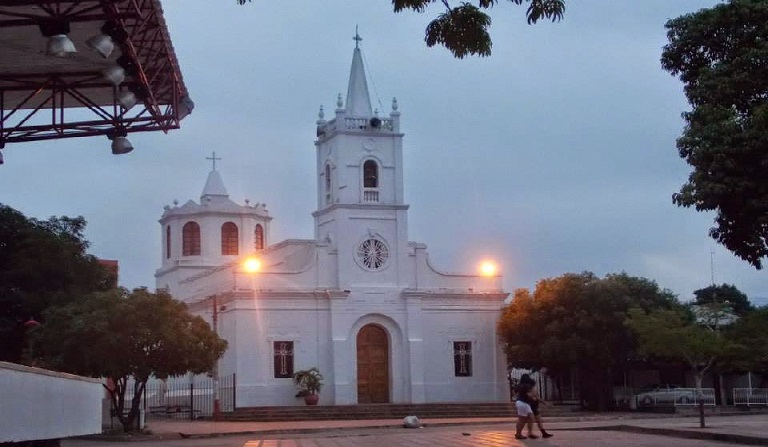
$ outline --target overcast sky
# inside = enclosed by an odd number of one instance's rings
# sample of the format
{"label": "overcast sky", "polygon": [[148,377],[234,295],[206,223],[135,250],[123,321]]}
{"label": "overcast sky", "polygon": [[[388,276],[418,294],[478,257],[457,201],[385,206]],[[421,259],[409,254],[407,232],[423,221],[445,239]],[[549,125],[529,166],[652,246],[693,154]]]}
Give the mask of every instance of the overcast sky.
{"label": "overcast sky", "polygon": [[677,153],[674,142],[683,127],[679,114],[688,108],[680,82],[659,68],[665,20],[718,3],[711,0],[568,0],[565,18],[559,23],[525,24],[525,7],[502,1],[492,12],[493,56],[458,60],[442,47],[427,48],[423,41],[424,28],[441,10],[437,3],[425,13],[392,13],[389,0],[257,1],[239,7],[234,0],[163,0],[166,19],[183,75],[196,107],[179,130],[129,135],[136,149],[129,155],[113,156],[106,137],[7,145],[0,173],[0,201],[36,218],[83,215],[88,221],[87,235],[93,255],[120,261],[121,286],[152,286],[161,257],[159,220],[164,205],[198,199],[211,164],[205,159],[215,150],[223,159],[216,164],[234,201],[266,202],[273,218],[270,244],[286,238],[312,238],[315,197],[314,126],[320,104],[333,111],[337,93],[346,92],[355,26],[359,25],[373,105],[388,114],[393,95],[399,100],[404,141],[405,181],[410,240],[427,243],[433,266],[449,272],[474,272],[480,259],[493,258],[501,265],[506,289],[533,288],[539,279],[588,270],[600,275],[621,271],[652,279],[687,301],[694,290],[710,285],[713,259],[715,283],[733,283],[759,304],[768,302],[768,278],[714,243],[707,235],[714,215],[676,207],[671,200],[690,170]]}

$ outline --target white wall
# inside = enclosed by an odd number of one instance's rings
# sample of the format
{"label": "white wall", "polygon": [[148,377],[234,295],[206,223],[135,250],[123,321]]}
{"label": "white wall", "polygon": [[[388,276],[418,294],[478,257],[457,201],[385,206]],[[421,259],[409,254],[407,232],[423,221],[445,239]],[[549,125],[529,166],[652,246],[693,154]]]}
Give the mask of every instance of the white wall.
{"label": "white wall", "polygon": [[99,380],[61,373],[4,362],[0,362],[0,443],[52,439],[91,434],[101,433],[101,403],[103,395],[103,388]]}

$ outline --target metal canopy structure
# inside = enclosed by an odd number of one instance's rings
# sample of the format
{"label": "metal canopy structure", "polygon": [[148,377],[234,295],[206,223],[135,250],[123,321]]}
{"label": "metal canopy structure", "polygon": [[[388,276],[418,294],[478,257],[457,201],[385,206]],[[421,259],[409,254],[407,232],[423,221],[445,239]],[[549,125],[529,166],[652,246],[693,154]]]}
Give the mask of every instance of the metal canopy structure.
{"label": "metal canopy structure", "polygon": [[[7,143],[100,135],[106,135],[111,138],[132,132],[176,129],[193,107],[184,84],[163,16],[160,0],[1,0],[0,8],[0,149]],[[69,30],[67,35],[77,49],[76,53],[60,56],[48,55],[46,48],[50,27]],[[106,28],[114,44],[114,49],[107,59],[87,46],[86,41],[94,36],[105,33]],[[124,80],[115,85],[104,77],[104,70],[120,67],[125,74]],[[139,102],[127,110],[118,99],[129,91]]]}

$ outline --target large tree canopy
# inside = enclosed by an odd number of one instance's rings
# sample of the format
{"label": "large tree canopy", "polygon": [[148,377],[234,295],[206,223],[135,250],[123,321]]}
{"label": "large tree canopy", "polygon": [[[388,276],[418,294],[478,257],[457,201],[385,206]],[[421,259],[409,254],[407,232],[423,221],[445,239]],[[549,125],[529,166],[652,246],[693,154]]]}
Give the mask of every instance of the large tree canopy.
{"label": "large tree canopy", "polygon": [[108,289],[115,279],[98,263],[96,258],[86,253],[88,245],[82,234],[86,224],[84,218],[52,217],[46,221],[28,218],[13,208],[0,204],[0,341],[0,360],[17,361],[21,358],[24,339],[24,323],[31,318],[41,320],[43,311],[50,306],[67,304],[91,292]]}
{"label": "large tree canopy", "polygon": [[712,304],[721,305],[725,305],[731,309],[736,315],[743,315],[753,308],[747,296],[733,285],[725,284],[720,285],[713,285],[694,291],[695,300],[695,304],[700,305],[708,305]]}
{"label": "large tree canopy", "polygon": [[[430,22],[425,31],[425,41],[428,47],[440,44],[448,49],[457,58],[463,58],[468,55],[490,56],[491,52],[492,41],[488,31],[491,24],[491,18],[485,11],[500,3],[500,0],[475,0],[475,4],[465,1],[453,6],[446,0],[392,0],[393,8],[396,13],[407,9],[421,13],[426,11],[429,6],[434,3],[439,3],[445,10]],[[563,17],[565,9],[564,0],[507,0],[517,5],[527,4],[526,18],[529,24],[535,23],[542,19],[558,21]],[[236,0],[241,5],[253,0]]]}
{"label": "large tree canopy", "polygon": [[673,293],[660,289],[656,282],[623,274],[609,275],[602,279],[589,272],[578,274],[568,274],[539,281],[532,295],[526,288],[517,290],[512,301],[504,310],[497,328],[513,367],[547,367],[550,375],[556,377],[565,375],[576,369],[580,383],[580,389],[588,406],[595,408],[605,408],[611,395],[612,372],[627,365],[632,359],[635,346],[634,335],[624,324],[628,310],[634,306],[645,309],[672,308],[678,305]]}
{"label": "large tree canopy", "polygon": [[[646,354],[686,363],[693,371],[697,389],[701,390],[704,376],[707,371],[714,366],[715,362],[736,349],[735,344],[730,341],[721,331],[699,324],[686,313],[679,310],[656,310],[649,312],[637,308],[630,310],[626,323],[636,334],[638,338],[640,352]],[[703,406],[700,400],[700,427],[705,427]]]}
{"label": "large tree canopy", "polygon": [[[45,323],[33,330],[33,344],[28,356],[37,363],[57,370],[88,376],[109,378],[115,386],[107,387],[116,415],[127,431],[132,429],[140,407],[140,400],[147,381],[152,376],[162,378],[194,372],[199,374],[210,372],[228,344],[216,335],[202,318],[190,315],[184,305],[165,293],[151,293],[141,287],[130,292],[122,288],[91,295],[86,299],[66,306],[50,308],[45,313]],[[138,385],[133,390],[131,410],[128,414],[124,414],[128,377],[133,377]]]}
{"label": "large tree canopy", "polygon": [[661,60],[663,68],[682,80],[692,110],[683,114],[686,124],[683,134],[677,141],[678,153],[694,168],[687,181],[673,197],[673,203],[683,207],[694,207],[699,211],[716,211],[715,225],[710,231],[711,236],[735,254],[760,269],[764,258],[768,257],[768,96],[768,5],[765,0],[731,0],[725,3],[671,20],[667,24],[669,44],[665,46]]}
{"label": "large tree canopy", "polygon": [[768,307],[763,307],[751,311],[745,314],[726,330],[730,339],[734,341],[736,348],[731,352],[727,353],[726,359],[734,369],[762,373],[762,383],[757,386],[763,388],[768,387]]}

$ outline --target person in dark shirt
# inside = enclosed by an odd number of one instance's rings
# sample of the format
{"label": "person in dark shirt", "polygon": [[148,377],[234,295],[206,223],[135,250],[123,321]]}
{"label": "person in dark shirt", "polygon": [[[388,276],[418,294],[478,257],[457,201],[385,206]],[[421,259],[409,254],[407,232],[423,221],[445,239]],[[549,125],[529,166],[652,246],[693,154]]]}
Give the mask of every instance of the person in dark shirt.
{"label": "person in dark shirt", "polygon": [[[538,393],[536,385],[536,381],[531,378],[529,374],[523,374],[521,377],[518,388],[519,389],[518,394],[521,391],[525,391],[524,402],[528,403],[531,409],[531,414],[527,419],[528,437],[534,439],[539,437],[533,434],[533,422],[535,421],[544,439],[553,436],[544,429],[543,423],[539,413],[539,406],[542,401]],[[520,399],[519,394],[517,399]]]}

